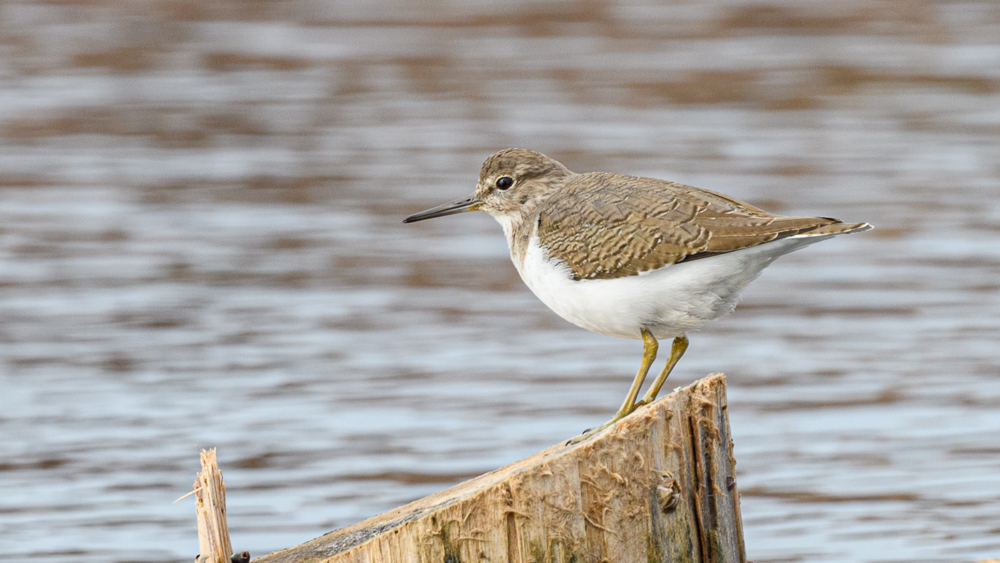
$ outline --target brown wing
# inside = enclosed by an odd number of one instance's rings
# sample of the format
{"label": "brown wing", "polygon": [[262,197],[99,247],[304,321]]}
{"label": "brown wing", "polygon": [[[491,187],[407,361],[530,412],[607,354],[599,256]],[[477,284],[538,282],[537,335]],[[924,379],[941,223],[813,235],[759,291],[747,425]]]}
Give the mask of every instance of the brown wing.
{"label": "brown wing", "polygon": [[550,256],[565,261],[577,279],[605,279],[629,276],[658,269],[670,264],[746,248],[783,237],[819,229],[841,232],[849,229],[837,220],[817,217],[790,217],[775,215],[721,194],[660,180],[605,173],[578,174],[562,191],[547,202],[538,219],[538,237]]}

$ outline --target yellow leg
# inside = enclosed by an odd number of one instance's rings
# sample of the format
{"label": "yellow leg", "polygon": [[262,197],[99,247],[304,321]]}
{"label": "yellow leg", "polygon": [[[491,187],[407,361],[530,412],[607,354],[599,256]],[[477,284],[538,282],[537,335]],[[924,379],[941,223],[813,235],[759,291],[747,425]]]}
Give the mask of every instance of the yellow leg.
{"label": "yellow leg", "polygon": [[644,405],[650,403],[654,400],[673,368],[686,351],[689,341],[685,336],[681,336],[674,339],[671,349],[670,355],[664,368],[652,384],[646,394],[637,406]]}
{"label": "yellow leg", "polygon": [[641,333],[644,344],[644,350],[642,362],[626,398],[620,409],[612,419],[601,425],[587,431],[580,436],[570,441],[569,443],[576,443],[610,426],[635,410],[637,396],[652,364],[655,361],[658,349],[658,343],[654,336],[646,329],[642,329]]}
{"label": "yellow leg", "polygon": [[656,358],[658,350],[658,343],[654,336],[647,329],[640,329],[644,344],[644,350],[642,362],[626,398],[617,414],[608,423],[612,423],[623,418],[635,410],[636,406],[635,402],[642,385],[652,364]]}

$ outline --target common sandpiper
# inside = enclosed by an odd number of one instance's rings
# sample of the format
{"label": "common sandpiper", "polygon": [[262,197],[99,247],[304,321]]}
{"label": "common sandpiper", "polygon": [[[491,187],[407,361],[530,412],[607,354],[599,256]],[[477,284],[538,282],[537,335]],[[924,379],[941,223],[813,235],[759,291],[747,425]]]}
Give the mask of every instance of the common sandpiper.
{"label": "common sandpiper", "polygon": [[[474,194],[406,217],[407,223],[479,209],[493,216],[503,227],[513,262],[523,281],[542,302],[567,321],[596,333],[644,341],[643,359],[622,406],[610,421],[587,432],[588,437],[655,399],[668,376],[689,345],[686,333],[734,310],[741,290],[780,256],[834,236],[872,229],[868,223],[845,223],[834,218],[775,215],[723,194],[663,180],[602,172],[574,173],[557,161],[535,151],[515,148],[497,152],[484,162]],[[673,338],[669,359],[640,401],[637,396],[657,353],[658,339]]]}

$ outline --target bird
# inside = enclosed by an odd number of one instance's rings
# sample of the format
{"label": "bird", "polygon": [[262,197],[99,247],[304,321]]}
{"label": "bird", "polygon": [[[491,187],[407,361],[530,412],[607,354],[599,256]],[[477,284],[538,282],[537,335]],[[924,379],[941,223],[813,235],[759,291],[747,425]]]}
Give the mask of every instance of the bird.
{"label": "bird", "polygon": [[[871,230],[870,223],[846,223],[834,218],[778,215],[720,193],[663,180],[605,172],[575,173],[559,162],[537,151],[512,147],[493,154],[483,163],[474,194],[406,217],[404,224],[470,211],[485,211],[501,224],[513,263],[525,285],[551,310],[574,325],[601,334],[643,341],[643,360],[621,407],[609,421],[584,433],[588,436],[608,427],[654,399],[688,346],[687,333],[734,310],[742,290],[778,257],[839,235]],[[637,397],[657,355],[660,339],[672,339],[669,358],[641,400]]]}

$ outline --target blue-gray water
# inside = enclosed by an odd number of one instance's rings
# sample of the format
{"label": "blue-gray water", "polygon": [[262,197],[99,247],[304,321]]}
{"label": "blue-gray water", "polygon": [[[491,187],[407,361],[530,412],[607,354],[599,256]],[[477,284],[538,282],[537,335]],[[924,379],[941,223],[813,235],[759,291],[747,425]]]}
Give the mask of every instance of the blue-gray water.
{"label": "blue-gray water", "polygon": [[94,3],[9,1],[0,6],[0,547],[0,559],[78,562],[189,561],[197,551],[193,501],[172,502],[191,489],[200,447],[217,447],[226,479],[233,547],[257,555],[305,541],[533,453],[608,418],[621,402],[639,360],[641,344],[588,333],[555,317],[520,284],[497,223],[481,213],[404,226],[402,216],[471,192],[484,157],[515,145],[543,151],[577,171],[602,170],[661,177],[724,192],[774,211],[872,222],[878,230],[839,238],[782,259],[752,285],[738,311],[691,336],[691,347],[671,379],[673,387],[718,370],[726,372],[748,554],[753,561],[968,561],[1000,554],[1000,5],[991,2],[677,3],[550,2],[541,3],[289,2],[134,3],[112,0]]}

